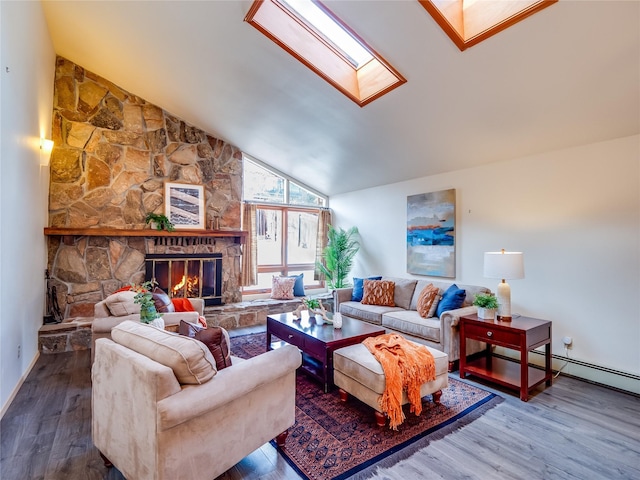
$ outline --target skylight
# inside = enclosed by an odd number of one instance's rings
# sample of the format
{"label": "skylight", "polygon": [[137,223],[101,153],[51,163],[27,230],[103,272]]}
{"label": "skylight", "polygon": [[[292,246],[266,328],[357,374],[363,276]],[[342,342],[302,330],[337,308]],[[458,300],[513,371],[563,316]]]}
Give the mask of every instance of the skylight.
{"label": "skylight", "polygon": [[462,0],[457,1],[445,0],[418,0],[456,45],[462,51],[490,37],[558,1],[558,0]]}
{"label": "skylight", "polygon": [[314,28],[344,54],[356,69],[373,59],[371,53],[361,45],[357,39],[356,39],[324,11],[320,8],[311,0],[278,0],[279,3],[283,4],[292,10],[312,27]]}
{"label": "skylight", "polygon": [[244,19],[247,22],[362,107],[406,82],[406,79],[378,54],[358,35],[320,2],[309,0],[255,0]]}

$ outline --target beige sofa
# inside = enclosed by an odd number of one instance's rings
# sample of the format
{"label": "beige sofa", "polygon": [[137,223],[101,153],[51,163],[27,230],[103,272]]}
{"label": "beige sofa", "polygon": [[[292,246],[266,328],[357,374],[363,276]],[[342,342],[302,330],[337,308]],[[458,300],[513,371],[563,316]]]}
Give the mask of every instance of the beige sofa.
{"label": "beige sofa", "polygon": [[[126,320],[140,322],[140,306],[134,303],[134,292],[126,291],[114,294],[99,302],[94,307],[94,319],[92,323],[92,359],[95,355],[95,344],[97,339],[102,338],[111,338],[111,332],[112,328]],[[204,300],[200,298],[188,298],[195,311],[193,312],[171,312],[163,313],[162,316],[166,327],[177,327],[172,330],[176,331],[181,319],[191,323],[198,323],[198,317],[204,315]]]}
{"label": "beige sofa", "polygon": [[214,479],[263,444],[286,431],[295,422],[295,372],[301,363],[301,355],[295,346],[286,346],[246,360],[232,357],[232,365],[216,372],[214,359],[202,342],[137,322],[127,321],[113,328],[113,340],[98,338],[92,373],[92,435],[95,446],[127,479],[144,480]]}
{"label": "beige sofa", "polygon": [[[467,292],[462,308],[443,312],[440,317],[422,318],[417,311],[418,298],[424,287],[431,284],[440,289],[440,295],[455,282],[446,282],[427,280],[406,279],[394,277],[385,277],[381,279],[394,281],[394,307],[369,305],[351,300],[353,288],[334,289],[334,305],[335,311],[347,316],[385,327],[388,332],[397,332],[409,339],[444,352],[448,355],[449,371],[456,370],[460,355],[458,323],[460,316],[476,313],[477,308],[471,304],[478,293],[490,293],[489,288],[455,283],[461,289]],[[486,343],[468,340],[466,353],[470,355],[484,350]]]}

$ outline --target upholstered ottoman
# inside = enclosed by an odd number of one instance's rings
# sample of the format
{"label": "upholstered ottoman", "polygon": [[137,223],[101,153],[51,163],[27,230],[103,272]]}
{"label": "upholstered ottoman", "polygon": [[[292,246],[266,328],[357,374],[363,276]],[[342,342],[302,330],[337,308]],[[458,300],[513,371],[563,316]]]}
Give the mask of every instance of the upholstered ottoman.
{"label": "upholstered ottoman", "polygon": [[[384,391],[386,385],[383,369],[378,361],[362,343],[335,350],[333,355],[334,377],[334,384],[339,387],[341,400],[346,401],[349,393],[375,410],[376,422],[379,426],[385,426],[386,418],[384,414],[380,412],[378,401]],[[436,376],[435,380],[421,385],[421,397],[432,394],[434,403],[438,404],[442,393],[442,389],[448,387],[448,357],[446,353],[427,347],[434,357],[435,362]],[[403,392],[403,405],[409,402],[405,392]]]}

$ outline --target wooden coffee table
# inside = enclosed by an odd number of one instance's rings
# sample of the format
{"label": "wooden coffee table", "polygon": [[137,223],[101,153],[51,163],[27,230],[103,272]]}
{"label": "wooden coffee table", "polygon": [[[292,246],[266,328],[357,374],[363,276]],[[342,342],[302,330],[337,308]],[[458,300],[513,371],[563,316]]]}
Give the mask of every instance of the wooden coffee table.
{"label": "wooden coffee table", "polygon": [[351,318],[343,316],[343,324],[341,329],[334,329],[332,324],[326,323],[318,325],[313,317],[310,318],[307,311],[303,311],[300,318],[295,317],[292,313],[286,313],[267,316],[267,333],[266,337],[267,351],[278,347],[278,342],[271,341],[273,335],[285,342],[297,346],[302,352],[303,362],[301,368],[308,374],[322,383],[326,393],[334,386],[333,381],[333,352],[337,349],[362,342],[366,338],[380,335],[385,333],[385,328]]}

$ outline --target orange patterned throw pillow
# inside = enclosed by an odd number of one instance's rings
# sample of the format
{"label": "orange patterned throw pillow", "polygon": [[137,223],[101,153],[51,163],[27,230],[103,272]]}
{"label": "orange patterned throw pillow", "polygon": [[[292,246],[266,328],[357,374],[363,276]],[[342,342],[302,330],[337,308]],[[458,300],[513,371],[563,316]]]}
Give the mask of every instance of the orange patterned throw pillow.
{"label": "orange patterned throw pillow", "polygon": [[364,304],[395,307],[394,298],[395,283],[393,281],[385,280],[364,280],[364,286],[363,297],[361,303]]}
{"label": "orange patterned throw pillow", "polygon": [[438,298],[439,294],[439,288],[433,286],[433,284],[429,284],[422,290],[419,296],[417,303],[417,310],[419,314],[422,318],[428,318],[433,315],[433,312],[435,312],[434,304]]}
{"label": "orange patterned throw pillow", "polygon": [[436,313],[439,302],[442,299],[441,290],[439,289],[438,293],[435,298],[430,308],[426,318],[431,318],[436,316]]}

